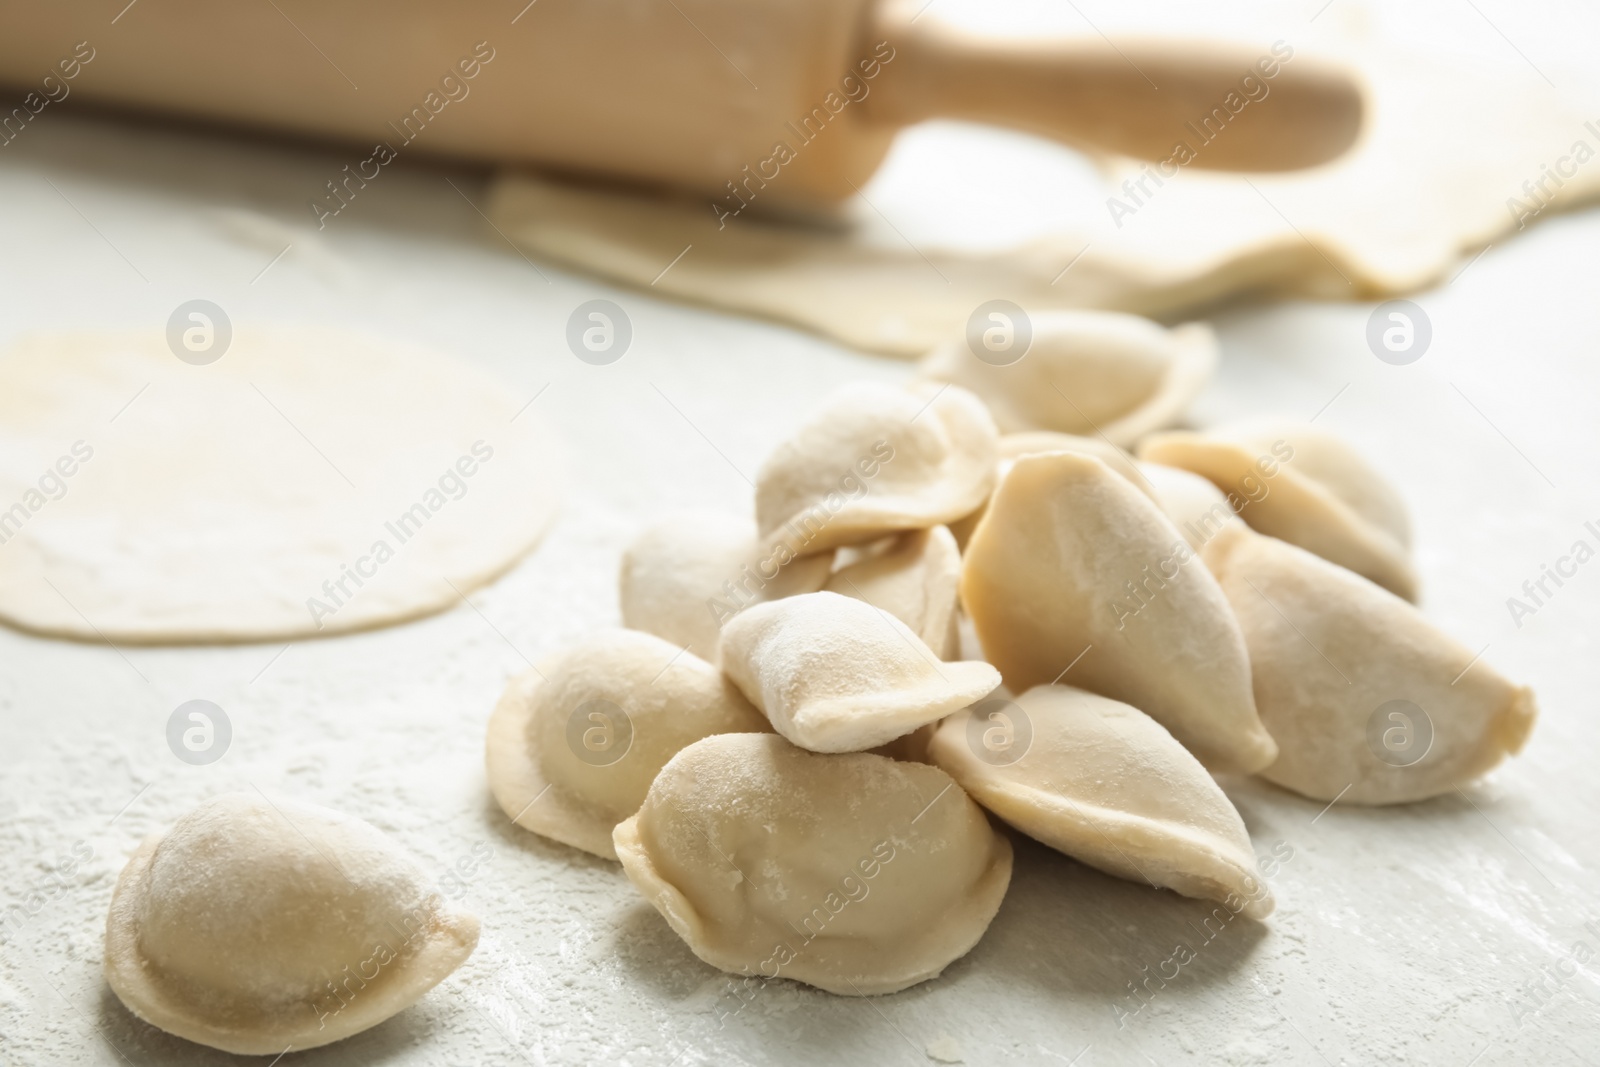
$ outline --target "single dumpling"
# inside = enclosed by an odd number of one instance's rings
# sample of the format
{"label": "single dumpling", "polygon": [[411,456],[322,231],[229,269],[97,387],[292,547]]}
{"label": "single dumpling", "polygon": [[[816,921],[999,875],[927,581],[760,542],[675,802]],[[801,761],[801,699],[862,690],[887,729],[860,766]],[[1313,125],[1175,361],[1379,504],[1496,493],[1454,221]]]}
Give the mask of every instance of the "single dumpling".
{"label": "single dumpling", "polygon": [[712,737],[684,749],[661,771],[638,814],[616,827],[616,850],[631,881],[700,959],[725,971],[767,978],[790,978],[842,995],[888,994],[937,976],[978,942],[999,908],[1013,870],[1011,844],[992,829],[983,812],[946,773],[934,767],[865,753],[823,755],[806,752],[773,735],[733,735]]}
{"label": "single dumpling", "polygon": [[1001,432],[1009,434],[1033,430],[1050,430],[1079,435],[1102,436],[1125,448],[1145,434],[1173,424],[1212,375],[1217,363],[1217,344],[1211,328],[1198,322],[1168,329],[1138,316],[1114,312],[1061,310],[1038,313],[1031,318],[1032,341],[1020,359],[979,358],[964,338],[931,353],[920,367],[926,376],[968,388],[987,403]]}
{"label": "single dumpling", "polygon": [[[1131,484],[1156,500],[1154,487],[1133,458],[1126,450],[1099,437],[1081,436],[1051,431],[1031,431],[1004,434],[999,438],[997,480],[1002,479],[1016,459],[1029,454],[1066,451],[1095,457],[1106,463],[1112,470],[1128,479]],[[988,505],[986,500],[983,506],[950,527],[963,551]]]}
{"label": "single dumpling", "polygon": [[885,544],[865,547],[859,558],[847,562],[829,578],[823,590],[858,598],[899,618],[929,646],[940,659],[954,659],[959,642],[957,605],[960,570],[960,551],[948,527],[938,526],[897,535]]}
{"label": "single dumpling", "polygon": [[1480,776],[1522,748],[1538,715],[1532,691],[1511,683],[1433,625],[1412,605],[1367,580],[1283,541],[1232,526],[1208,543],[1203,556],[1235,608],[1249,648],[1259,715],[1279,744],[1279,759],[1260,773],[1269,780],[1313,799],[1375,805],[1413,801],[1447,792]]}
{"label": "single dumpling", "polygon": [[885,744],[985,696],[1001,683],[1000,673],[988,663],[969,661],[942,662],[920,637],[893,615],[864,601],[829,592],[819,592],[758,605],[743,612],[723,629],[721,663],[725,672],[780,733],[795,744],[817,752],[863,751]]}
{"label": "single dumpling", "polygon": [[1257,771],[1271,762],[1277,751],[1256,713],[1244,640],[1223,592],[1175,527],[1148,497],[1096,458],[1062,451],[1018,458],[1002,482],[964,554],[961,597],[984,651],[1013,693],[1061,681],[1131,704],[1151,716],[1208,766],[1218,770]]}
{"label": "single dumpling", "polygon": [[1098,436],[1085,436],[1049,431],[1034,431],[1004,434],[999,438],[1000,475],[1004,474],[1012,462],[1024,455],[1063,451],[1092,456],[1101,460],[1116,473],[1121,475],[1142,492],[1154,499],[1154,489],[1132,456],[1124,449]]}
{"label": "single dumpling", "polygon": [[769,731],[767,721],[715,667],[659,638],[627,629],[600,630],[545,659],[537,668],[510,681],[489,720],[485,759],[490,787],[501,809],[522,828],[606,858],[615,859],[611,837],[613,826],[636,811],[657,771],[681,748],[712,733]]}
{"label": "single dumpling", "polygon": [[1261,920],[1271,913],[1274,902],[1267,885],[1256,876],[1254,855],[1246,829],[1234,806],[1199,762],[1156,721],[1129,705],[1071,687],[1044,684],[1015,699],[985,701],[949,717],[937,729],[927,751],[933,763],[949,773],[980,804],[1022,832],[1096,868],[1124,878],[1174,890],[1183,895],[1224,902],[1234,913]]}
{"label": "single dumpling", "polygon": [[372,825],[334,810],[258,793],[224,793],[197,806],[166,831],[146,838],[120,873],[106,927],[105,975],[112,990],[138,1018],[179,1037],[238,1055],[272,1055],[324,1045],[370,1028],[411,1005],[468,959],[479,938],[478,918],[458,910],[429,885],[429,878]]}
{"label": "single dumpling", "polygon": [[706,660],[715,660],[720,624],[750,604],[820,589],[828,578],[834,554],[822,552],[797,558],[780,543],[763,552],[753,519],[716,512],[686,512],[669,516],[643,529],[623,554],[619,580],[622,620],[625,627],[654,634]]}
{"label": "single dumpling", "polygon": [[1286,423],[1241,425],[1202,433],[1176,432],[1153,436],[1140,445],[1139,458],[1192,471],[1207,478],[1226,494],[1238,514],[1252,529],[1292,543],[1368,578],[1407,600],[1416,601],[1418,582],[1410,557],[1411,525],[1403,501],[1385,476],[1338,436],[1311,426]]}
{"label": "single dumpling", "polygon": [[1153,497],[1171,522],[1178,528],[1193,549],[1199,550],[1225,525],[1241,523],[1226,495],[1207,479],[1190,471],[1155,463],[1140,462],[1137,466],[1145,484],[1152,490]]}
{"label": "single dumpling", "polygon": [[858,383],[841,388],[768,457],[756,477],[756,515],[764,545],[783,545],[797,556],[868,541],[888,533],[948,523],[974,511],[993,488],[997,430],[982,402],[961,388],[940,385],[922,392],[873,383]]}

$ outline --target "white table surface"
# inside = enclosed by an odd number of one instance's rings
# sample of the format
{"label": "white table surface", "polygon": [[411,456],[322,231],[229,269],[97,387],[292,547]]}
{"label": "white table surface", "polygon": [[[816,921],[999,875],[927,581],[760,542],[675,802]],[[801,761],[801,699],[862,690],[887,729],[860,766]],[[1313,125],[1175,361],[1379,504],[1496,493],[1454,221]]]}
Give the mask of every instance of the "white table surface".
{"label": "white table surface", "polygon": [[[1537,615],[1515,627],[1504,602],[1598,520],[1600,212],[1551,220],[1485,255],[1447,288],[1417,297],[1435,326],[1431,352],[1408,368],[1377,362],[1363,340],[1369,305],[1245,306],[1219,314],[1225,365],[1194,413],[1199,423],[1260,412],[1319,419],[1379,459],[1413,506],[1427,614],[1507,675],[1535,686],[1544,712],[1525,754],[1467,792],[1388,811],[1321,806],[1255,782],[1227,782],[1260,852],[1294,851],[1272,882],[1279,911],[1263,926],[1236,920],[1133,1018],[1128,986],[1160,962],[1208,906],[1102,875],[1020,838],[1011,892],[983,942],[939,979],[886,999],[850,1000],[780,981],[741,1004],[637,896],[616,866],[510,828],[488,795],[482,768],[483,723],[505,679],[589,627],[616,623],[616,557],[638,524],[671,507],[749,508],[748,476],[806,407],[838,383],[910,372],[782,328],[675,305],[522,259],[487,228],[466,199],[482,200],[483,176],[406,160],[319,235],[304,204],[350,153],[87,116],[62,107],[0,155],[0,340],[33,329],[152,326],[194,296],[218,301],[238,321],[292,318],[424,341],[482,364],[529,398],[566,436],[571,484],[561,519],[539,551],[459,610],[398,628],[290,645],[149,649],[44,640],[0,630],[0,905],[32,911],[0,948],[0,1063],[212,1065],[233,1058],[159,1033],[126,1013],[100,977],[103,919],[118,870],[137,842],[215,791],[260,786],[366,817],[439,872],[483,844],[493,851],[465,895],[484,921],[474,958],[413,1008],[359,1037],[285,1060],[308,1064],[918,1064],[959,1055],[967,1063],[1600,1064],[1597,967],[1568,965],[1578,943],[1600,954],[1597,715],[1600,562],[1584,566]],[[621,302],[635,325],[631,351],[609,368],[580,364],[561,340],[570,310],[596,295]],[[165,747],[166,716],[191,697],[222,704],[236,731],[229,754],[206,768],[180,764]],[[1534,13],[1482,6],[1539,58],[1581,45]],[[1466,7],[1452,16],[1482,48],[1505,47]],[[57,890],[49,872],[76,850],[87,857]]]}

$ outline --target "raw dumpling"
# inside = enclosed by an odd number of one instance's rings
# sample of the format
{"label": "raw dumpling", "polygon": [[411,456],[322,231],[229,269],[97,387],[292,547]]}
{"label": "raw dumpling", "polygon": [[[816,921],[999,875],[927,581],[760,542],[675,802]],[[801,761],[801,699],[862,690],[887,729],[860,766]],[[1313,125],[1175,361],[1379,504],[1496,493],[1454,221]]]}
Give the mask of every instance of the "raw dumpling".
{"label": "raw dumpling", "polygon": [[834,554],[823,552],[797,558],[781,544],[763,552],[753,519],[712,512],[688,512],[667,517],[642,531],[623,554],[619,584],[623,625],[656,635],[707,660],[715,660],[720,624],[750,604],[820,589],[827,579]]}
{"label": "raw dumpling", "polygon": [[1310,426],[1281,423],[1233,427],[1205,433],[1178,432],[1154,436],[1140,446],[1139,458],[1189,470],[1206,477],[1227,494],[1237,512],[1251,528],[1297,545],[1368,578],[1410,601],[1417,598],[1417,578],[1409,557],[1411,533],[1405,506],[1386,478],[1339,437]]}
{"label": "raw dumpling", "polygon": [[723,627],[722,668],[779,733],[794,743],[816,752],[862,751],[882,745],[985,696],[1001,683],[1000,673],[987,663],[968,661],[943,662],[913,631],[892,615],[861,600],[822,591],[751,607]]}
{"label": "raw dumpling", "polygon": [[1133,458],[1126,450],[1101,438],[1048,431],[1034,431],[1004,434],[999,440],[998,452],[1000,457],[1002,476],[1016,458],[1029,454],[1064,451],[1092,456],[1101,460],[1116,473],[1121,475],[1142,492],[1155,499],[1153,488]]}
{"label": "raw dumpling", "polygon": [[769,731],[767,721],[714,666],[652,635],[626,630],[602,630],[559,652],[508,684],[489,721],[486,756],[489,785],[501,809],[522,828],[613,860],[612,827],[638,809],[654,776],[672,755],[689,743],[716,733]]}
{"label": "raw dumpling", "polygon": [[867,541],[887,533],[948,523],[976,510],[994,486],[997,431],[984,404],[965,390],[945,385],[920,393],[872,383],[859,383],[841,388],[765,461],[757,477],[756,514],[764,545],[783,544],[797,556]]}
{"label": "raw dumpling", "polygon": [[616,827],[616,850],[631,881],[703,961],[728,972],[795,979],[841,995],[883,995],[935,977],[974,946],[998,911],[1012,871],[1012,849],[962,789],[941,769],[865,753],[821,755],[804,751],[773,735],[723,735],[692,744],[667,763],[637,815]]}
{"label": "raw dumpling", "polygon": [[372,1027],[409,1006],[466,960],[478,941],[479,923],[430,888],[425,874],[370,824],[322,807],[257,794],[231,793],[213,797],[141,844],[119,876],[107,920],[105,974],[111,989],[137,1017],[181,1038],[236,1054],[272,1055],[324,1045]]}
{"label": "raw dumpling", "polygon": [[1014,700],[985,701],[949,717],[938,728],[928,750],[933,763],[950,773],[980,804],[1026,834],[1092,866],[1124,878],[1169,888],[1188,896],[1226,902],[1233,911],[1260,920],[1274,909],[1270,890],[1255,874],[1255,861],[1248,834],[1234,806],[1199,762],[1160,725],[1134,707],[1075,688],[1044,684]]}
{"label": "raw dumpling", "polygon": [[960,551],[948,527],[938,526],[899,535],[879,550],[843,566],[830,577],[823,589],[859,599],[888,612],[905,623],[942,659],[954,658],[958,645],[957,606],[960,571]]}
{"label": "raw dumpling", "polygon": [[[1121,448],[1098,437],[1079,436],[1051,431],[1032,431],[1001,435],[998,450],[999,459],[998,477],[1002,479],[1016,458],[1029,454],[1066,451],[1095,457],[1102,460],[1115,472],[1125,477],[1142,492],[1156,500],[1154,489],[1131,455]],[[987,506],[987,500],[984,506],[951,526],[963,552]]]}
{"label": "raw dumpling", "polygon": [[1217,345],[1210,327],[1195,322],[1169,330],[1137,315],[1097,311],[1049,311],[1032,316],[1032,342],[1023,356],[1014,362],[990,362],[975,355],[965,337],[933,352],[921,364],[924,375],[968,388],[987,403],[1002,433],[1047,429],[1077,435],[1101,434],[1123,448],[1145,434],[1172,424],[1211,377],[1217,362]]}
{"label": "raw dumpling", "polygon": [[1161,464],[1140,462],[1137,466],[1145,485],[1150,487],[1154,498],[1168,518],[1181,532],[1192,548],[1198,550],[1224,526],[1241,522],[1225,494],[1205,478],[1186,470]]}
{"label": "raw dumpling", "polygon": [[1446,792],[1481,775],[1524,746],[1537,714],[1532,691],[1512,684],[1435,627],[1411,605],[1366,580],[1293,545],[1231,526],[1208,543],[1203,556],[1231,601],[1248,643],[1260,716],[1279,744],[1278,760],[1260,773],[1269,780],[1314,799],[1367,804],[1404,803]]}
{"label": "raw dumpling", "polygon": [[1151,500],[1096,458],[1064,452],[1029,455],[1018,459],[1000,485],[964,556],[961,598],[987,656],[1013,693],[1060,680],[1070,666],[1072,684],[1131,704],[1157,720],[1208,766],[1220,770],[1257,771],[1271,762],[1277,750],[1256,714],[1244,641],[1224,594],[1182,537]]}

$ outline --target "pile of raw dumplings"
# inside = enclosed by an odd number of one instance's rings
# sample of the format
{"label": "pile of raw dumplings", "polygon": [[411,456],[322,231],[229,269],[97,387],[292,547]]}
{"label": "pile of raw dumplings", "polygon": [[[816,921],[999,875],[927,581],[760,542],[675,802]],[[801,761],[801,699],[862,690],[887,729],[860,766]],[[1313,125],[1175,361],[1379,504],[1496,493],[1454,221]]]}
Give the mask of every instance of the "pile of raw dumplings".
{"label": "pile of raw dumplings", "polygon": [[[1418,610],[1405,509],[1381,475],[1334,435],[1291,425],[1164,433],[1212,371],[1216,344],[1202,325],[1168,330],[1125,315],[1066,313],[1040,318],[1026,359],[993,367],[959,346],[931,355],[910,388],[862,384],[839,390],[772,453],[759,472],[754,515],[671,516],[640,533],[621,561],[621,628],[585,636],[510,684],[489,719],[486,768],[495,799],[518,826],[612,860],[702,960],[737,975],[792,978],[844,996],[889,993],[936,976],[975,945],[997,912],[1012,875],[1012,846],[990,817],[1094,867],[1264,919],[1274,908],[1240,817],[1210,772],[1252,773],[1316,800],[1385,805],[1437,795],[1484,773],[1523,745],[1536,715],[1533,699],[1432,626]],[[137,1015],[181,1037],[233,1052],[271,1054],[328,1043],[372,1026],[412,1003],[472,953],[479,927],[373,827],[339,813],[261,794],[229,794],[210,800],[140,847],[120,876],[107,923],[106,977]],[[1428,720],[1426,745],[1395,755],[1373,740],[1396,702]]]}
{"label": "pile of raw dumplings", "polygon": [[[1203,325],[1167,330],[1131,316],[1075,312],[1038,321],[1028,358],[1006,368],[978,361],[962,344],[931,355],[909,389],[864,383],[838,390],[770,455],[757,476],[754,517],[686,513],[644,529],[622,558],[621,628],[593,633],[510,684],[490,719],[487,754],[489,781],[500,806],[521,827],[612,860],[702,960],[735,974],[792,978],[846,996],[893,992],[935,976],[978,942],[1009,885],[1013,849],[988,816],[1094,867],[1265,919],[1273,907],[1241,818],[1210,772],[1254,774],[1315,800],[1384,805],[1436,796],[1484,773],[1523,745],[1536,714],[1531,693],[1503,679],[1418,612],[1405,509],[1382,475],[1335,435],[1292,424],[1164,433],[1212,371],[1216,343]],[[1426,752],[1392,754],[1373,744],[1372,725],[1391,704],[1426,710]]]}

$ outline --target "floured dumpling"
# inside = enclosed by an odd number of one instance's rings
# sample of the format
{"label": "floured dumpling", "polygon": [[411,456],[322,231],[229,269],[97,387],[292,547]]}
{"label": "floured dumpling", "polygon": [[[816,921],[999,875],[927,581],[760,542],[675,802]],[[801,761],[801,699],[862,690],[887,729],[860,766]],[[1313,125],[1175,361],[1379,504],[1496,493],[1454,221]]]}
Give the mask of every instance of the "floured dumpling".
{"label": "floured dumpling", "polygon": [[1124,878],[1169,888],[1188,896],[1223,901],[1234,911],[1261,920],[1274,909],[1270,889],[1255,875],[1255,861],[1248,834],[1234,806],[1199,762],[1153,719],[1129,705],[1074,688],[1044,684],[1011,701],[984,701],[941,722],[928,749],[933,763],[950,773],[980,804],[1026,834],[1092,866]]}
{"label": "floured dumpling", "polygon": [[948,523],[974,511],[993,488],[997,430],[983,403],[967,391],[948,385],[913,391],[872,383],[858,383],[841,388],[765,461],[757,475],[756,514],[764,545],[784,544],[798,556],[870,540],[887,533]]}
{"label": "floured dumpling", "polygon": [[961,597],[986,654],[1014,693],[1061,680],[1133,705],[1157,720],[1208,766],[1221,770],[1256,771],[1272,762],[1277,750],[1256,714],[1244,641],[1223,592],[1178,532],[1150,499],[1096,458],[1065,452],[1028,455],[1017,460],[999,487],[964,556]]}
{"label": "floured dumpling", "polygon": [[970,389],[987,403],[1002,433],[1049,430],[1084,436],[1101,434],[1123,448],[1147,433],[1173,424],[1213,374],[1217,361],[1217,344],[1209,326],[1193,322],[1170,330],[1139,316],[1103,311],[1047,311],[1032,316],[1032,340],[1023,357],[1012,362],[997,354],[993,362],[977,357],[965,337],[931,353],[922,363],[923,374]]}
{"label": "floured dumpling", "polygon": [[948,527],[938,526],[897,535],[887,544],[843,566],[828,579],[825,590],[860,599],[895,616],[913,630],[942,659],[954,659],[959,642],[957,608],[961,553]]}
{"label": "floured dumpling", "polygon": [[132,1013],[162,1030],[237,1055],[272,1055],[324,1045],[370,1028],[406,1008],[450,974],[472,953],[479,936],[478,918],[457,910],[430,886],[425,874],[369,823],[328,809],[255,793],[228,793],[211,798],[141,844],[119,876],[107,920],[105,974],[112,989]]}
{"label": "floured dumpling", "polygon": [[1269,780],[1314,799],[1367,804],[1403,803],[1446,792],[1483,774],[1523,746],[1538,714],[1531,690],[1515,686],[1431,624],[1416,608],[1381,588],[1298,547],[1233,526],[1208,543],[1203,556],[1232,603],[1249,647],[1258,712],[1279,745],[1279,759],[1260,773]]}
{"label": "floured dumpling", "polygon": [[1145,485],[1150,487],[1153,497],[1171,522],[1178,528],[1193,549],[1198,550],[1224,526],[1241,522],[1225,494],[1208,480],[1187,470],[1155,463],[1140,462],[1137,466]]}
{"label": "floured dumpling", "polygon": [[720,625],[747,605],[820,589],[828,577],[833,558],[831,551],[796,558],[782,543],[763,552],[753,519],[714,512],[688,512],[669,516],[644,529],[623,554],[619,584],[623,625],[655,635],[710,661],[716,658]]}
{"label": "floured dumpling", "polygon": [[968,661],[943,662],[913,631],[892,615],[861,600],[820,591],[752,607],[730,622],[722,632],[722,668],[756,707],[762,710],[777,732],[799,746],[818,752],[862,751],[880,746],[985,696],[1001,683],[1000,673],[987,663]]}
{"label": "floured dumpling", "polygon": [[601,630],[544,660],[538,668],[510,681],[490,719],[485,759],[490,787],[501,809],[521,827],[594,854],[614,859],[610,833],[616,824],[636,811],[657,771],[681,748],[713,733],[769,731],[767,721],[714,666],[652,635],[621,629]]}
{"label": "floured dumpling", "polygon": [[1417,598],[1417,579],[1410,557],[1410,522],[1403,502],[1386,477],[1339,437],[1311,426],[1283,423],[1248,424],[1201,433],[1178,432],[1150,437],[1138,450],[1141,459],[1190,470],[1207,478],[1228,495],[1240,516],[1251,528],[1292,543],[1368,578],[1410,601]]}
{"label": "floured dumpling", "polygon": [[962,789],[935,767],[863,753],[824,755],[806,752],[773,735],[732,734],[710,738],[685,748],[663,768],[639,812],[615,830],[616,851],[631,881],[702,960],[725,971],[801,981],[840,995],[888,994],[936,976],[975,945],[997,912],[1011,876],[1012,849]]}

